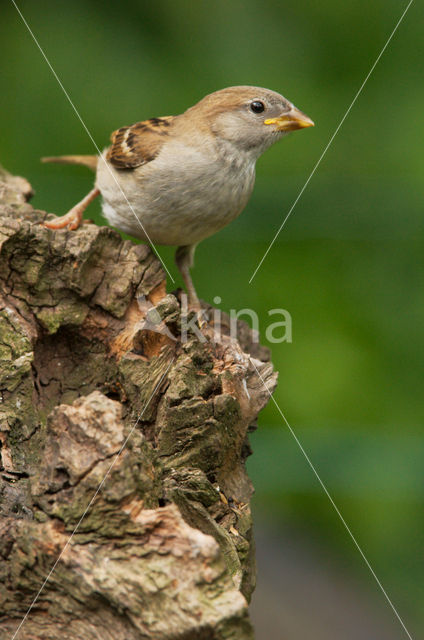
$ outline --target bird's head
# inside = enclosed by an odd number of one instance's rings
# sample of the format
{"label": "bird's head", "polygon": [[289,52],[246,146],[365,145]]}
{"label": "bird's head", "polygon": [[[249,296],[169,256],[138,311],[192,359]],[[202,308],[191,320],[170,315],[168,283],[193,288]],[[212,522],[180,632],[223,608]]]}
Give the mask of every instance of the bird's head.
{"label": "bird's head", "polygon": [[229,142],[242,151],[246,151],[257,157],[285,134],[295,130],[313,126],[314,122],[310,118],[300,111],[289,101],[281,95],[268,89],[249,86],[235,86],[218,91],[208,95],[185,113],[203,120],[216,136]]}

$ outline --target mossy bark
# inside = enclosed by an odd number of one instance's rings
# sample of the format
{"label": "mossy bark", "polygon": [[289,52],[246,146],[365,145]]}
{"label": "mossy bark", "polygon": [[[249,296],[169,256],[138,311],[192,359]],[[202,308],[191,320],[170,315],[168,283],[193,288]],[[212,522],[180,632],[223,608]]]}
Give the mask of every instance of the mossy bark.
{"label": "mossy bark", "polygon": [[[0,180],[0,636],[13,636],[48,574],[55,567],[16,637],[22,639],[136,640],[217,639],[247,640],[253,637],[247,606],[255,581],[254,552],[249,501],[253,490],[245,470],[245,459],[250,452],[247,436],[276,381],[267,350],[256,344],[248,327],[239,325],[239,341],[213,327],[212,319],[203,328],[203,342],[193,330],[181,341],[182,310],[178,295],[166,294],[164,272],[148,247],[125,241],[112,229],[85,223],[78,231],[52,232],[41,225],[48,214],[30,207],[31,185],[2,171]],[[151,324],[152,312],[160,323]]]}

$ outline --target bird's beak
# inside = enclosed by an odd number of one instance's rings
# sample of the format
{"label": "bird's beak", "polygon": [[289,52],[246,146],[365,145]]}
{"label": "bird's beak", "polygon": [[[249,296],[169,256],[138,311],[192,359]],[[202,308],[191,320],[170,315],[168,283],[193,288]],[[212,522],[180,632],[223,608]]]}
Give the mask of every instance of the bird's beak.
{"label": "bird's beak", "polygon": [[276,130],[286,132],[304,128],[314,126],[314,122],[309,117],[293,106],[288,112],[278,117],[265,120],[264,125],[276,125]]}

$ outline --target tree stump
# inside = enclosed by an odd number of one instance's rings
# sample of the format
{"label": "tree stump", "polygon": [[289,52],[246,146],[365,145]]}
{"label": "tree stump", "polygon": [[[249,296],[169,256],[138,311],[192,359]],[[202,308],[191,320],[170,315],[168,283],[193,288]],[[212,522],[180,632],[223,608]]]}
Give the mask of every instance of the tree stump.
{"label": "tree stump", "polygon": [[191,325],[182,341],[183,312],[178,294],[166,294],[165,274],[150,248],[124,240],[113,229],[85,223],[78,231],[52,232],[41,225],[51,215],[30,207],[31,186],[25,179],[0,172],[0,594],[0,638],[68,640],[193,640],[252,639],[253,634],[248,615],[248,601],[256,583],[250,499],[253,490],[244,466],[250,451],[247,435],[277,382],[267,350],[256,343],[248,326],[238,323],[238,341],[230,336],[228,318],[223,317],[221,335],[211,321],[202,329],[203,341]]}

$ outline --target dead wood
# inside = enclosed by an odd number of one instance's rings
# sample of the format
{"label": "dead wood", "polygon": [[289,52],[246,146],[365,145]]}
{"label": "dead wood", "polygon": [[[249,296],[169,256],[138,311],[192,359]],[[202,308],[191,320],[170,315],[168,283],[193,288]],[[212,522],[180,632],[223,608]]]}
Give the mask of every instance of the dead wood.
{"label": "dead wood", "polygon": [[149,247],[125,241],[113,229],[87,224],[77,231],[51,232],[40,224],[49,215],[28,204],[32,189],[26,180],[0,172],[0,637],[11,638],[61,552],[60,559],[18,634],[19,639],[139,640],[252,639],[247,604],[256,582],[250,505],[252,487],[245,470],[245,460],[250,452],[247,435],[269,395],[255,368],[272,391],[276,379],[267,350],[254,343],[249,329],[239,324],[239,341],[214,333],[209,322],[203,343],[191,329],[185,341],[181,340],[182,309],[177,295],[166,294],[164,272]]}

